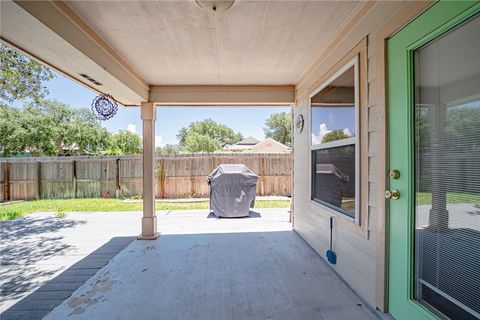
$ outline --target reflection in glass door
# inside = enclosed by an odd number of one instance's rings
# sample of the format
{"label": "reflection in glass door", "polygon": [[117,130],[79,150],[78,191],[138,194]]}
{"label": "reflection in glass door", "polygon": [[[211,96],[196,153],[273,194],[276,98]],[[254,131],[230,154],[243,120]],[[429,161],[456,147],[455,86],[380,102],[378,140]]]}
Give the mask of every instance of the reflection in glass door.
{"label": "reflection in glass door", "polygon": [[439,315],[452,319],[480,319],[480,30],[480,16],[477,15],[444,35],[431,41],[414,52],[415,116],[415,222],[414,245],[415,249],[414,266],[414,299]]}

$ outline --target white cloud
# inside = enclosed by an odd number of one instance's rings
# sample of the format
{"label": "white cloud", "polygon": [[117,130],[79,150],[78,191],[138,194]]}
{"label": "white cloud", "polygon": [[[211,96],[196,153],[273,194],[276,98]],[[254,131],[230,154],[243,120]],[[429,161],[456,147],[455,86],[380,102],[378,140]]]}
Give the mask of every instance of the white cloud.
{"label": "white cloud", "polygon": [[327,128],[327,124],[325,123],[321,123],[319,126],[319,134],[312,133],[312,144],[320,144],[322,140],[324,135],[331,132],[332,131]]}
{"label": "white cloud", "polygon": [[137,133],[136,129],[136,125],[132,124],[128,124],[127,128],[127,132],[128,131],[132,133]]}
{"label": "white cloud", "polygon": [[[326,123],[321,123],[319,126],[319,132],[318,134],[312,133],[312,144],[321,144],[323,137],[327,134],[333,131],[329,129],[328,128]],[[348,128],[344,128],[342,131],[348,136],[351,137],[353,136]]]}
{"label": "white cloud", "polygon": [[162,136],[160,135],[155,135],[155,147],[164,147],[165,145],[162,140]]}

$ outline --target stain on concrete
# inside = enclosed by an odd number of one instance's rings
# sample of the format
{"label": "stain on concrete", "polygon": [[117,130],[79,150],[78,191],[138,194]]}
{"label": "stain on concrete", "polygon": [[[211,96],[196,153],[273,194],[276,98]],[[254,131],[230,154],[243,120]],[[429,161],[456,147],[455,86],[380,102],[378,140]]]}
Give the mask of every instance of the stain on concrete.
{"label": "stain on concrete", "polygon": [[147,253],[148,251],[152,251],[156,249],[155,245],[147,245],[142,251],[143,253]]}
{"label": "stain on concrete", "polygon": [[82,307],[78,307],[74,309],[69,315],[69,316],[74,315],[82,314],[85,310],[86,309]]}
{"label": "stain on concrete", "polygon": [[77,315],[85,312],[88,307],[97,303],[102,299],[101,301],[105,301],[104,296],[94,297],[97,294],[103,292],[110,291],[113,285],[117,283],[117,280],[110,279],[107,277],[109,273],[105,273],[105,278],[99,278],[95,283],[91,285],[91,289],[78,297],[72,297],[68,302],[69,307],[74,309],[68,316]]}

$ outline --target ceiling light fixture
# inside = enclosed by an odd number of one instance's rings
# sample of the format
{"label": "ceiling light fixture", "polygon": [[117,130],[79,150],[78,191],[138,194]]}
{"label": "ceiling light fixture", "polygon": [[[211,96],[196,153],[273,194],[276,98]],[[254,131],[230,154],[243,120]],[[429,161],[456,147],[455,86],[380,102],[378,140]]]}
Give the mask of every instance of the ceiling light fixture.
{"label": "ceiling light fixture", "polygon": [[195,0],[196,4],[202,8],[208,11],[215,11],[213,12],[220,11],[226,11],[234,5],[235,0],[225,0],[221,1],[211,0]]}

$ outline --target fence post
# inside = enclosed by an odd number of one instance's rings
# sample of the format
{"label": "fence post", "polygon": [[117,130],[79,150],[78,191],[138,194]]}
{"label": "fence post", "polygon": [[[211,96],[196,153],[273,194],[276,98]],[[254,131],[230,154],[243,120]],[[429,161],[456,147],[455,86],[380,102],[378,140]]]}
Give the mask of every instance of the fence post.
{"label": "fence post", "polygon": [[164,158],[160,158],[159,161],[159,166],[157,172],[158,177],[160,198],[163,199],[165,198],[165,180],[166,176],[165,169],[165,160]]}
{"label": "fence post", "polygon": [[36,199],[39,200],[41,199],[41,167],[41,163],[39,160],[37,163],[37,192]]}
{"label": "fence post", "polygon": [[196,196],[196,189],[195,182],[194,169],[196,169],[197,167],[194,168],[194,163],[196,163],[195,159],[198,159],[195,157],[194,159],[193,157],[189,159],[190,171],[190,194],[192,198],[195,198]]}
{"label": "fence post", "polygon": [[76,198],[77,194],[77,178],[76,171],[77,173],[76,166],[76,160],[73,160],[72,165],[72,174],[73,192],[73,198]]}
{"label": "fence post", "polygon": [[3,164],[3,185],[3,202],[8,202],[10,199],[10,187],[9,166],[9,162],[7,161],[6,160]]}
{"label": "fence post", "polygon": [[264,187],[265,182],[264,171],[264,162],[265,158],[263,154],[260,158],[260,195],[263,196],[264,196],[265,192]]}
{"label": "fence post", "polygon": [[116,161],[116,177],[115,181],[116,187],[116,198],[119,198],[120,196],[121,191],[120,188],[120,158],[117,158]]}

